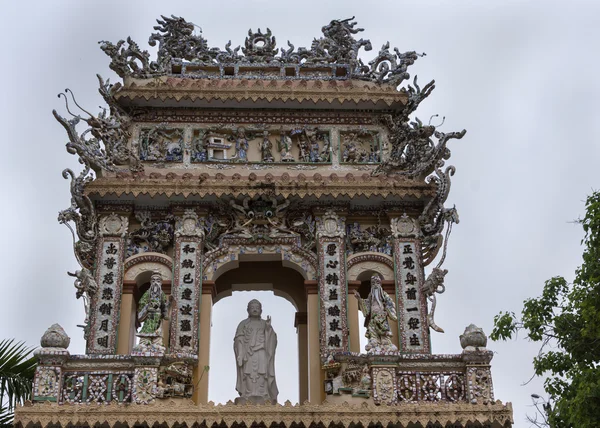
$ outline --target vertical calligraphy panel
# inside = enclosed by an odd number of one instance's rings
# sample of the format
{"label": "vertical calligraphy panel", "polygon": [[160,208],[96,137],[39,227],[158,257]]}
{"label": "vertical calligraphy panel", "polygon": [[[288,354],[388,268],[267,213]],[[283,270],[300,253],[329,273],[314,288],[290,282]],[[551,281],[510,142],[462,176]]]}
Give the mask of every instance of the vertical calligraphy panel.
{"label": "vertical calligraphy panel", "polygon": [[203,228],[197,215],[193,210],[187,210],[183,216],[179,219],[176,231],[174,269],[172,293],[174,300],[171,316],[170,341],[170,351],[198,355],[200,285],[202,272]]}
{"label": "vertical calligraphy panel", "polygon": [[95,278],[98,285],[98,289],[92,298],[91,311],[87,349],[87,354],[116,354],[116,339],[118,324],[118,318],[121,302],[123,267],[123,237],[100,237],[96,258],[96,273]]}
{"label": "vertical calligraphy panel", "polygon": [[324,356],[348,350],[348,333],[347,310],[347,291],[345,261],[344,222],[343,218],[339,218],[334,212],[328,211],[321,219],[317,233],[318,239],[318,253],[320,269],[319,281],[320,311],[321,324],[320,333],[320,339],[321,355]]}
{"label": "vertical calligraphy panel", "polygon": [[399,340],[401,352],[412,353],[431,353],[430,346],[429,330],[426,319],[427,313],[426,297],[422,290],[424,275],[420,241],[415,238],[396,238],[394,244],[394,257],[396,268],[396,275],[398,311]]}

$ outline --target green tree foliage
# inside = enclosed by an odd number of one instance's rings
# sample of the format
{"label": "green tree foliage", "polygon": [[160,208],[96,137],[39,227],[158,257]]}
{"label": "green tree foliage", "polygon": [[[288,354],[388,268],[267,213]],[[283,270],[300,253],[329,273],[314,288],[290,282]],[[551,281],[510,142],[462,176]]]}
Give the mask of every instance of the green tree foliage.
{"label": "green tree foliage", "polygon": [[33,349],[27,347],[24,343],[6,339],[0,342],[0,426],[12,426],[13,414],[15,406],[25,400],[30,398],[36,363],[35,357],[31,356]]}
{"label": "green tree foliage", "polygon": [[543,406],[549,426],[559,428],[573,427],[580,428],[600,428],[600,192],[595,192],[586,200],[586,216],[579,221],[584,231],[583,247],[583,264],[576,270],[574,282],[570,285],[563,277],[557,276],[546,281],[542,295],[525,301],[520,319],[512,312],[502,312],[494,318],[495,327],[490,337],[494,340],[506,340],[513,337],[520,331],[524,331],[530,340],[540,343],[541,347],[533,362],[535,375],[546,377],[544,388],[549,397],[549,405]]}

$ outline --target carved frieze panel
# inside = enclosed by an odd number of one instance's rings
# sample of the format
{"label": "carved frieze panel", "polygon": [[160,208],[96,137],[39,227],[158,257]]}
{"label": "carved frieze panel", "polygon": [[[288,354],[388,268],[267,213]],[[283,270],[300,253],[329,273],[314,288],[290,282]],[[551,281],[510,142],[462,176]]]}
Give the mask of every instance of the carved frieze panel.
{"label": "carved frieze panel", "polygon": [[113,237],[102,237],[99,241],[96,259],[96,282],[98,286],[98,290],[92,298],[91,315],[87,345],[87,354],[114,354],[116,350],[116,337],[121,300],[123,269],[123,238]]}
{"label": "carved frieze panel", "polygon": [[173,214],[160,212],[156,213],[148,210],[140,210],[135,212],[135,218],[139,224],[130,228],[132,229],[127,236],[127,257],[146,252],[154,252],[166,254],[168,250],[173,244],[174,232],[174,218]]}
{"label": "carved frieze panel", "polygon": [[133,373],[128,371],[120,371],[115,371],[73,372],[68,372],[64,373],[62,381],[62,388],[60,396],[60,403],[78,404],[101,403],[108,403],[112,401],[119,403],[127,403],[131,402],[133,387]]}
{"label": "carved frieze panel", "polygon": [[382,156],[382,150],[380,141],[380,137],[376,131],[369,131],[362,129],[340,132],[340,142],[339,159],[342,164],[377,164],[381,162]]}
{"label": "carved frieze panel", "polygon": [[231,125],[219,126],[193,130],[191,146],[191,163],[198,163],[314,163],[330,163],[332,159],[332,148],[330,131],[306,126],[295,128],[288,128],[270,129],[265,124],[253,125]]}
{"label": "carved frieze panel", "polygon": [[427,310],[426,297],[422,290],[424,279],[420,240],[412,238],[395,238],[394,247],[394,257],[397,275],[396,282],[398,306],[399,339],[401,352],[410,353],[430,353],[429,329],[427,323]]}
{"label": "carved frieze panel", "polygon": [[486,404],[494,402],[494,397],[491,372],[490,368],[487,364],[486,366],[472,366],[467,368],[467,383],[469,402],[473,404]]}
{"label": "carved frieze panel", "polygon": [[142,129],[139,136],[139,148],[138,146],[139,159],[143,161],[168,162],[182,162],[184,149],[184,134],[183,129],[168,128],[165,124],[160,124],[154,127]]}
{"label": "carved frieze panel", "polygon": [[137,404],[148,404],[154,401],[156,397],[158,376],[158,367],[136,367],[134,372],[133,381],[133,390],[132,395],[133,401]]}
{"label": "carved frieze panel", "polygon": [[393,238],[390,229],[378,224],[361,224],[359,221],[349,222],[346,226],[346,238],[347,245],[346,249],[348,255],[365,252],[376,252],[388,255],[392,255],[393,247]]}
{"label": "carved frieze panel", "polygon": [[59,388],[61,376],[61,367],[45,366],[37,366],[33,383],[32,396],[34,401],[57,401],[59,392]]}
{"label": "carved frieze panel", "polygon": [[393,405],[397,404],[398,398],[397,398],[396,375],[394,367],[372,367],[373,399],[374,403],[378,405],[382,404]]}
{"label": "carved frieze panel", "polygon": [[399,371],[397,374],[397,387],[398,397],[401,402],[418,402],[422,401],[435,402],[460,402],[466,400],[466,389],[464,372],[419,372]]}

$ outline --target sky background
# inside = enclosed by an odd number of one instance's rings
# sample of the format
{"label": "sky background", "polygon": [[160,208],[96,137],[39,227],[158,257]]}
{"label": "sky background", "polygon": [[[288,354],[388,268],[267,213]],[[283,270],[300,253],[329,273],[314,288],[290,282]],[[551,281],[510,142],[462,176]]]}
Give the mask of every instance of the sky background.
{"label": "sky background", "polygon": [[[144,50],[156,19],[161,14],[176,14],[200,26],[210,45],[222,48],[231,39],[234,47],[243,43],[248,30],[269,27],[282,48],[288,39],[296,46],[308,46],[330,20],[356,16],[364,38],[370,39],[375,49],[362,55],[368,62],[386,41],[404,51],[426,52],[408,71],[423,84],[435,78],[437,87],[416,114],[426,122],[433,113],[447,117],[441,131],[468,130],[464,139],[450,142],[451,163],[457,168],[447,206],[457,205],[461,222],[452,230],[445,267],[447,292],[439,297],[435,320],[447,333],[431,333],[434,353],[460,353],[458,335],[472,322],[490,333],[494,315],[503,310],[519,311],[525,298],[539,295],[545,280],[559,274],[571,280],[581,260],[582,229],[572,222],[583,214],[585,196],[598,187],[600,148],[600,95],[598,45],[600,38],[600,5],[592,1],[373,1],[299,1],[144,2],[84,1],[2,2],[4,45],[0,72],[3,89],[0,104],[4,156],[0,157],[3,195],[1,253],[3,308],[0,314],[0,338],[14,337],[36,346],[47,327],[58,321],[72,338],[70,353],[83,353],[84,343],[78,325],[84,318],[82,302],[75,299],[73,280],[65,274],[76,269],[69,229],[56,222],[57,212],[70,204],[69,183],[60,176],[64,167],[81,171],[76,158],[65,151],[66,133],[50,114],[53,107],[64,113],[64,103],[55,96],[69,86],[82,106],[96,114],[103,102],[97,91],[96,72],[116,82],[117,77],[108,68],[109,60],[96,44],[101,40],[117,41],[130,35]],[[495,353],[492,369],[496,398],[514,403],[515,428],[529,426],[524,416],[532,411],[530,394],[544,394],[541,382],[536,379],[525,385],[533,374],[531,361],[538,347],[521,338],[507,343],[487,343]],[[245,306],[254,295],[241,292],[214,305],[210,398],[219,403],[235,397],[232,340],[236,324],[246,316]],[[279,401],[297,401],[297,346],[293,322],[294,310],[290,303],[267,292],[258,295],[263,302],[263,315],[271,314],[279,339],[276,367],[281,392]]]}

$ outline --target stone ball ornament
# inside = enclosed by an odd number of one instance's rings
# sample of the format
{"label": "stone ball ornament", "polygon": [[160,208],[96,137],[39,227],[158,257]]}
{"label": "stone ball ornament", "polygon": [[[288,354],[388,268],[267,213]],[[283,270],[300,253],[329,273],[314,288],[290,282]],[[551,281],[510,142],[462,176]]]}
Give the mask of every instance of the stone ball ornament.
{"label": "stone ball ornament", "polygon": [[59,324],[56,323],[49,327],[46,331],[41,338],[40,343],[42,348],[60,348],[67,349],[70,343],[70,338],[65,331]]}
{"label": "stone ball ornament", "polygon": [[462,348],[466,351],[475,350],[478,348],[485,348],[487,344],[487,337],[483,330],[475,325],[471,323],[467,328],[466,326],[464,333],[459,337]]}

